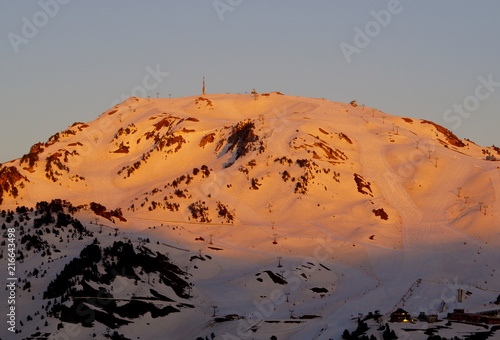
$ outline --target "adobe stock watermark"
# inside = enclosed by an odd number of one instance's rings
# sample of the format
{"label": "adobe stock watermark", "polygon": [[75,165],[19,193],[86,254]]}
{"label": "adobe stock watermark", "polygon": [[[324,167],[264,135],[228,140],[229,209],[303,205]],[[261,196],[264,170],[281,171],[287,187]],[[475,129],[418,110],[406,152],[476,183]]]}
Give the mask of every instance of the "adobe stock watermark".
{"label": "adobe stock watermark", "polygon": [[[273,125],[278,127],[274,130],[274,133],[280,133],[286,131],[292,120],[287,109],[287,107],[284,107],[280,110],[274,108],[269,116],[265,118],[269,121],[272,122]],[[264,119],[262,119],[262,123],[264,124]]]}
{"label": "adobe stock watermark", "polygon": [[416,148],[409,152],[397,155],[397,159],[399,164],[396,171],[388,171],[383,175],[389,184],[391,191],[397,192],[396,185],[401,185],[403,181],[413,177],[417,168],[421,162],[427,159],[431,159],[431,157],[436,151],[436,146],[430,139],[426,139],[417,142],[420,144],[416,144]]}
{"label": "adobe stock watermark", "polygon": [[[252,319],[239,319],[237,327],[236,334],[226,333],[221,335],[222,339],[227,340],[238,340],[252,337],[253,334],[251,330],[254,325],[259,323],[266,318],[270,318],[275,313],[275,309],[287,302],[286,296],[293,292],[297,292],[304,284],[306,280],[301,274],[294,270],[283,270],[281,274],[286,283],[284,288],[278,288],[273,290],[268,294],[269,298],[259,302],[255,300],[253,302],[255,309],[252,313]],[[302,269],[304,273],[311,274],[317,270],[321,266],[321,262],[329,261],[338,249],[339,245],[329,234],[325,238],[321,237],[316,238],[316,246],[311,257],[307,257],[303,258],[301,265],[295,267]]]}
{"label": "adobe stock watermark", "polygon": [[363,49],[367,47],[375,37],[377,37],[381,32],[383,28],[387,28],[392,21],[393,17],[400,14],[403,10],[400,0],[390,0],[387,5],[387,9],[383,9],[379,11],[371,10],[370,14],[374,20],[369,21],[364,25],[363,29],[357,26],[354,29],[355,35],[353,39],[353,45],[342,41],[339,46],[348,64],[352,63],[352,55],[361,53]]}
{"label": "adobe stock watermark", "polygon": [[130,97],[140,97],[144,98],[148,96],[148,91],[153,91],[169,76],[170,72],[162,72],[158,63],[154,69],[149,65],[145,67],[146,74],[144,76],[141,83],[135,86],[131,89],[130,94],[122,94],[119,99],[112,102],[112,107],[122,102]]}
{"label": "adobe stock watermark", "polygon": [[216,197],[220,194],[221,188],[231,183],[231,176],[228,171],[224,170],[218,171],[212,171],[208,179],[204,183],[202,187],[203,194],[206,196],[211,195]]}
{"label": "adobe stock watermark", "polygon": [[224,16],[226,12],[233,12],[235,8],[241,5],[243,1],[244,0],[213,0],[212,4],[221,22],[224,21]]}
{"label": "adobe stock watermark", "polygon": [[[90,155],[94,150],[94,148],[101,144],[104,140],[104,137],[106,133],[116,132],[117,128],[117,124],[121,119],[121,112],[113,116],[113,119],[100,119],[98,127],[86,131],[85,142],[79,151],[79,154],[84,157],[78,157],[78,162],[83,162],[86,156]],[[159,63],[153,68],[149,65],[145,67],[146,73],[143,77],[141,83],[132,88],[130,94],[123,94],[118,98],[112,102],[112,107],[115,106],[130,97],[137,96],[142,98],[147,97],[148,90],[151,91],[155,89],[168,77],[170,73],[161,71]],[[132,107],[125,109],[128,113]]]}
{"label": "adobe stock watermark", "polygon": [[432,300],[429,304],[427,308],[423,307],[419,308],[419,312],[429,313],[428,314],[441,312],[441,309],[447,305],[454,304],[458,299],[458,290],[463,287],[458,281],[456,276],[452,282],[447,279],[444,280],[445,287],[441,291],[441,293],[439,297]]}
{"label": "adobe stock watermark", "polygon": [[70,0],[39,0],[38,4],[41,9],[35,13],[29,18],[25,16],[21,17],[22,25],[20,35],[10,31],[7,36],[12,48],[17,55],[20,50],[20,45],[24,45],[28,44],[30,40],[34,39],[38,35],[39,31],[49,23],[50,19],[55,17],[59,13],[61,5],[69,4]]}
{"label": "adobe stock watermark", "polygon": [[470,118],[472,113],[476,112],[479,108],[481,102],[488,99],[495,92],[496,88],[500,87],[500,82],[495,82],[493,79],[493,74],[489,74],[487,78],[480,76],[477,78],[479,83],[476,87],[473,95],[466,96],[461,104],[454,103],[452,108],[447,110],[443,114],[443,120],[448,123],[454,123],[450,130],[457,130],[462,124],[464,119]]}
{"label": "adobe stock watermark", "polygon": [[8,264],[7,268],[6,289],[9,292],[7,301],[8,307],[7,319],[8,331],[16,334],[16,327],[17,323],[16,316],[16,302],[17,296],[16,292],[17,288],[16,267],[16,228],[8,228],[7,231],[7,260]]}

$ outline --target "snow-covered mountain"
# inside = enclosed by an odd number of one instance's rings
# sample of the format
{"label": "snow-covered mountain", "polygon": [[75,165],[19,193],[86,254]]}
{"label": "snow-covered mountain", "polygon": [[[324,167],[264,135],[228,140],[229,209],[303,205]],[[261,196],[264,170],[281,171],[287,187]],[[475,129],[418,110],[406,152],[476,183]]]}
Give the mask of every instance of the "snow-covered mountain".
{"label": "snow-covered mountain", "polygon": [[[115,332],[131,339],[194,339],[214,334],[216,339],[254,338],[259,339],[338,339],[345,328],[354,328],[350,318],[377,310],[387,315],[401,306],[417,317],[420,312],[446,314],[456,308],[478,311],[489,309],[500,291],[500,281],[495,272],[499,260],[500,204],[500,162],[486,160],[486,156],[500,156],[500,149],[458,139],[454,134],[433,122],[389,115],[371,108],[316,99],[271,93],[250,95],[217,94],[173,99],[130,98],[88,123],[78,123],[34,146],[22,158],[0,165],[0,210],[6,210],[0,222],[16,229],[18,255],[16,272],[19,278],[17,326],[24,338],[37,332],[63,335],[76,326],[76,339]],[[36,320],[30,307],[35,302],[42,307]],[[240,321],[216,317],[231,314],[245,317]],[[428,339],[426,333],[412,332],[413,339]],[[458,288],[465,290],[463,302],[458,301]],[[366,334],[380,336],[375,327]]]}

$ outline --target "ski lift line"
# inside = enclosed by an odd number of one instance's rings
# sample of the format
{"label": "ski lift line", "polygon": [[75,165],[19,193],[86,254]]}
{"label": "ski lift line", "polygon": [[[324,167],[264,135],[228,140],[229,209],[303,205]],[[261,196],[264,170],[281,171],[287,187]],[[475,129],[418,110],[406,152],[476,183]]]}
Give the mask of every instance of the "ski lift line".
{"label": "ski lift line", "polygon": [[[194,235],[196,234],[192,231],[184,227],[177,225],[179,224],[186,224],[201,225],[205,225],[220,226],[216,230],[217,233],[219,233],[219,228],[226,225],[220,224],[216,224],[199,222],[169,221],[160,220],[154,219],[149,219],[133,217],[126,217],[129,218],[143,220],[160,222],[167,223],[171,223],[176,224],[176,227],[182,228],[184,230]],[[184,249],[169,245],[162,243],[163,245],[176,249],[189,252],[189,250]],[[206,250],[208,246],[204,245],[202,250]]]}
{"label": "ski lift line", "polygon": [[490,289],[483,287],[482,287],[477,284],[472,284],[472,286],[478,289],[485,291],[496,293],[500,293],[500,290],[496,290]]}
{"label": "ski lift line", "polygon": [[88,296],[84,297],[76,296],[70,296],[73,301],[78,300],[91,299],[100,300],[104,300],[125,301],[143,301],[150,302],[154,304],[177,304],[180,302],[172,301],[166,301],[149,299],[131,298],[110,298],[104,297]]}
{"label": "ski lift line", "polygon": [[[187,221],[173,221],[157,219],[143,218],[138,217],[124,216],[125,218],[130,219],[142,220],[155,222],[159,222],[173,224],[188,224],[199,225],[220,226],[225,226],[228,224],[216,223],[199,222]],[[185,229],[184,226],[183,229]]]}
{"label": "ski lift line", "polygon": [[[374,287],[365,291],[360,293],[353,296],[345,297],[347,296],[340,297],[335,301],[332,303],[328,303],[332,312],[331,311],[327,317],[326,315],[326,319],[330,320],[335,317],[333,311],[336,311],[343,306],[347,304],[347,301],[351,302],[354,301],[358,300],[373,292],[382,286],[383,285],[379,283]],[[340,284],[339,282],[339,286],[340,288]]]}
{"label": "ski lift line", "polygon": [[[453,166],[451,172],[449,170],[445,172],[441,173],[438,182],[446,185],[454,190],[458,187],[462,186],[464,182],[464,179],[469,178],[474,169],[472,166]],[[442,196],[439,196],[439,198],[433,205],[433,211],[441,212],[446,210],[446,205],[449,203],[446,199],[442,199]],[[435,214],[427,214],[427,216],[431,216]],[[438,198],[438,196],[436,195],[430,197],[434,197]],[[452,198],[455,199],[455,197]]]}
{"label": "ski lift line", "polygon": [[161,244],[168,247],[179,250],[187,252],[191,251],[186,249],[185,249],[170,245],[166,244],[162,242]]}
{"label": "ski lift line", "polygon": [[[295,325],[292,327],[286,328],[280,329],[282,330],[271,329],[267,330],[259,329],[259,334],[277,334],[275,335],[283,334],[287,334],[291,332],[296,331],[303,329],[304,325],[300,324],[302,325]],[[245,332],[251,331],[253,327],[257,327],[260,323],[259,321],[259,324],[257,324],[251,327],[246,331]],[[275,319],[270,319],[272,320],[265,320],[268,321],[279,321]],[[288,321],[291,319],[285,319],[283,321]],[[303,323],[308,320],[302,320]],[[313,340],[318,338],[314,337]]]}

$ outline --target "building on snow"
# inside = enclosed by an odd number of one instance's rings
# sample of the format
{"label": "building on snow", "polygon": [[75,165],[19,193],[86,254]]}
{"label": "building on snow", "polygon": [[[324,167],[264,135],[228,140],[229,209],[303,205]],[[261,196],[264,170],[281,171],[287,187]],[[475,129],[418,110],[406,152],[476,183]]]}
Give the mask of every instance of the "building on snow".
{"label": "building on snow", "polygon": [[391,317],[390,321],[393,322],[408,322],[412,321],[411,315],[406,311],[400,308],[397,309],[397,310],[392,313],[391,312]]}

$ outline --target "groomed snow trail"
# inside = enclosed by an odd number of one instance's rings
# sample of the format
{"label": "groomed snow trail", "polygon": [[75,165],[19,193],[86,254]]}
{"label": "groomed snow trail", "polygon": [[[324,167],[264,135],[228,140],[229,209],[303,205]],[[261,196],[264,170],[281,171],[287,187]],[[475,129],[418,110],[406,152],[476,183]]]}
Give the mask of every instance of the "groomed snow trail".
{"label": "groomed snow trail", "polygon": [[489,174],[490,174],[495,192],[495,200],[493,208],[492,206],[493,215],[495,218],[495,232],[500,235],[500,169],[496,167],[496,169],[489,170]]}
{"label": "groomed snow trail", "polygon": [[[375,133],[369,134],[362,130],[358,129],[354,132],[359,149],[360,159],[365,179],[370,182],[375,182],[377,188],[381,190],[384,198],[386,198],[390,205],[397,210],[401,217],[404,229],[414,225],[422,219],[422,213],[408,193],[401,184],[401,177],[393,171],[386,161],[384,156],[381,152],[386,143],[381,140]],[[383,134],[387,131],[380,129]],[[371,136],[368,141],[366,135]]]}

